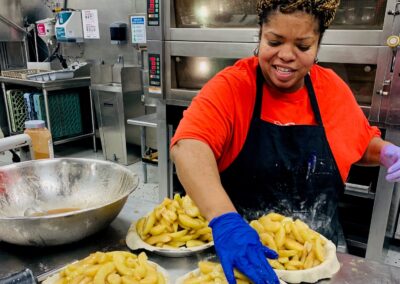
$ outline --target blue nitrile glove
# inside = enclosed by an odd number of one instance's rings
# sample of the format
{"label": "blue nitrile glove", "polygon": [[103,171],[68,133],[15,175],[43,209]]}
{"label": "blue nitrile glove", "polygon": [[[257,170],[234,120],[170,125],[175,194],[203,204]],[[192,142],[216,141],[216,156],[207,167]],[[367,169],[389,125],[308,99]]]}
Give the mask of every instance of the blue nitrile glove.
{"label": "blue nitrile glove", "polygon": [[400,180],[400,147],[390,144],[384,146],[381,150],[380,156],[380,160],[381,164],[385,166],[387,170],[386,180],[392,182],[399,182]]}
{"label": "blue nitrile glove", "polygon": [[233,269],[236,268],[246,275],[256,284],[279,284],[278,278],[265,257],[275,259],[279,256],[275,251],[263,246],[256,231],[247,224],[238,213],[232,212],[222,215],[211,220],[209,224],[212,230],[214,245],[229,284],[236,284]]}

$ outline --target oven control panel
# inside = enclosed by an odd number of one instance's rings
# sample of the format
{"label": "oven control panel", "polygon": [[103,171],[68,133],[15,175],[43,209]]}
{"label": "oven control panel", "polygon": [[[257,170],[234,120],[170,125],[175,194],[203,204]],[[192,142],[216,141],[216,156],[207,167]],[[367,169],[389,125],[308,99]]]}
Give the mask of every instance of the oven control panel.
{"label": "oven control panel", "polygon": [[160,55],[158,54],[149,54],[148,59],[149,57],[149,85],[152,86],[157,86],[157,87],[161,86],[160,73],[161,69],[160,62]]}
{"label": "oven control panel", "polygon": [[160,0],[148,0],[147,3],[147,7],[148,25],[151,26],[160,26]]}

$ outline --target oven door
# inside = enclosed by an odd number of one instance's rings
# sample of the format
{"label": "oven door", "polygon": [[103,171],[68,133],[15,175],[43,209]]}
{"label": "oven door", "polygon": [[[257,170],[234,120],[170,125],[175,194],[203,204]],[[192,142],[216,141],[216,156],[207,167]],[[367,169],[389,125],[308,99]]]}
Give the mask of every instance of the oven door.
{"label": "oven door", "polygon": [[[256,6],[257,0],[164,0],[163,11],[165,40],[190,41],[254,42],[258,42],[258,18],[256,12]],[[393,12],[397,10],[397,0],[342,0],[336,14],[335,19],[330,28],[326,33],[323,40],[323,44],[377,45],[384,43],[387,37],[392,34],[398,34],[398,30],[392,30],[392,26],[400,30],[399,17],[394,17]],[[153,2],[156,0],[147,0]]]}
{"label": "oven door", "polygon": [[182,105],[189,105],[192,99],[207,81],[213,77],[217,73],[226,67],[234,64],[238,59],[251,56],[258,44],[252,43],[232,43],[210,42],[171,42],[165,42],[165,97],[167,104]]}
{"label": "oven door", "polygon": [[[187,42],[170,41],[165,43],[164,61],[164,91],[167,104],[187,106],[204,84],[222,69],[233,64],[240,58],[252,56],[257,44],[249,43]],[[379,113],[379,96],[376,92],[381,86],[390,55],[392,51],[387,47],[321,45],[318,56],[319,64],[332,69],[347,82],[367,117],[372,113]]]}

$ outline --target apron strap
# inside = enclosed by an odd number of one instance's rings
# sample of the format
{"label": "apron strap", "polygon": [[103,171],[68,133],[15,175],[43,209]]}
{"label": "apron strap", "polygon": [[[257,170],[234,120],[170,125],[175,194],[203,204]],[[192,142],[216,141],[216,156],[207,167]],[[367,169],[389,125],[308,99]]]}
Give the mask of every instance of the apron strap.
{"label": "apron strap", "polygon": [[261,117],[261,110],[263,93],[263,89],[264,77],[261,70],[260,65],[257,66],[256,83],[256,100],[253,113],[252,120],[253,121]]}
{"label": "apron strap", "polygon": [[309,95],[310,101],[315,117],[316,121],[319,126],[323,126],[322,121],[321,115],[319,109],[316,97],[313,86],[311,80],[310,76],[307,72],[307,74],[305,77],[305,84]]}

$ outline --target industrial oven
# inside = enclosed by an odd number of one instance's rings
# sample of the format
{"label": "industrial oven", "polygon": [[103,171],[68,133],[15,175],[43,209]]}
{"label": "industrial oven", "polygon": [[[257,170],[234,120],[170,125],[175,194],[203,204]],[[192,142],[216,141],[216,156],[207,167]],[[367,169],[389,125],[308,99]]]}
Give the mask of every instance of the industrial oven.
{"label": "industrial oven", "polygon": [[[178,185],[173,166],[168,157],[169,141],[184,110],[203,85],[220,70],[234,63],[237,59],[251,56],[257,46],[259,33],[255,9],[257,0],[147,0],[148,85],[145,92],[148,96],[159,99],[157,107],[158,124],[157,137],[159,148],[159,184],[162,194],[171,196]],[[397,129],[400,124],[400,60],[398,51],[400,26],[400,0],[342,0],[333,23],[325,33],[318,55],[320,65],[331,68],[349,84],[360,106],[371,123],[380,127],[387,140],[399,144],[400,136]],[[379,167],[366,168],[354,166],[351,170],[342,204],[344,215],[356,216],[355,211],[360,209],[359,217],[364,226],[359,226],[360,220],[347,217],[349,232],[346,237],[350,246],[366,250],[367,258],[381,259],[385,232],[389,238],[400,237],[400,226],[397,225],[400,197],[396,186],[385,181],[384,177],[385,171]],[[362,232],[361,236],[357,236],[357,232]]]}

